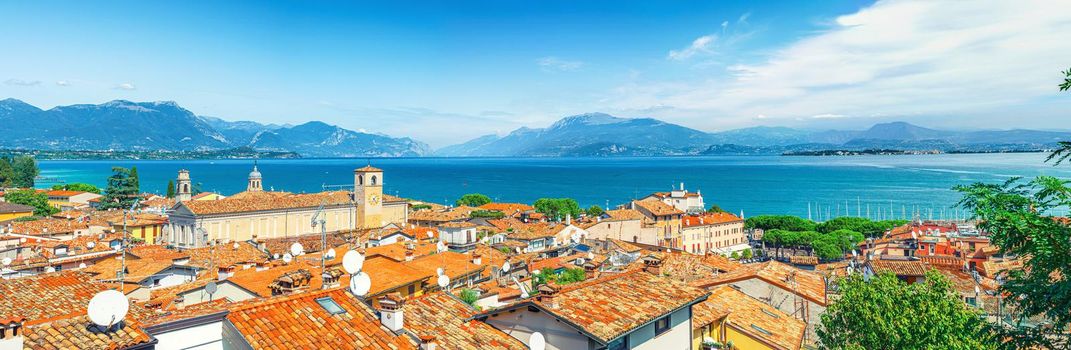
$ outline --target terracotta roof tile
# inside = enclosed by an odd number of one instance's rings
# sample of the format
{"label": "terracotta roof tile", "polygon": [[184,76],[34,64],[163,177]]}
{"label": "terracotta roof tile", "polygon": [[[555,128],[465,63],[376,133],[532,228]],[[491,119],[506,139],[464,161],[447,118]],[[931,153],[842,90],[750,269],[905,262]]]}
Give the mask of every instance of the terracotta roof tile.
{"label": "terracotta roof tile", "polygon": [[[37,324],[84,315],[89,301],[96,293],[108,289],[108,285],[92,281],[92,275],[78,271],[62,271],[12,279],[4,279],[0,280],[0,313],[0,319],[18,316],[25,317],[27,326]],[[146,316],[145,309],[132,304],[130,314],[135,318]]]}
{"label": "terracotta roof tile", "polygon": [[661,216],[674,215],[679,215],[684,214],[684,212],[659,200],[642,200],[633,202],[636,206],[642,208],[653,215]]}
{"label": "terracotta roof tile", "polygon": [[687,215],[682,218],[682,225],[686,227],[711,225],[728,223],[733,222],[743,222],[743,219],[730,213],[722,212],[718,212],[714,213],[704,213],[697,215]]}
{"label": "terracotta roof tile", "polygon": [[725,319],[726,325],[750,336],[775,345],[779,348],[796,350],[801,348],[806,326],[803,322],[781,311],[747,295],[729,286],[720,286],[712,290],[710,296],[704,301],[693,307],[693,327],[698,327],[706,325]]}
{"label": "terracotta roof tile", "polygon": [[502,212],[506,214],[512,214],[518,212],[524,212],[533,211],[536,209],[529,205],[521,203],[489,203],[477,207],[484,210],[489,210]]}
{"label": "terracotta roof tile", "polygon": [[207,201],[188,201],[181,203],[194,213],[200,215],[205,215],[259,211],[294,208],[316,208],[322,203],[329,205],[349,205],[351,201],[351,194],[347,190],[306,194],[295,194],[280,192],[243,192],[224,199]]}
{"label": "terracotta roof tile", "polygon": [[87,316],[83,315],[67,319],[58,320],[44,324],[27,327],[24,334],[24,346],[30,349],[120,349],[157,342],[157,340],[144,331],[138,321],[129,318],[108,332],[103,332],[101,327],[94,325]]}
{"label": "terracotta roof tile", "polygon": [[414,333],[418,336],[434,336],[437,344],[444,349],[527,349],[525,344],[495,328],[483,322],[468,319],[476,313],[473,308],[454,297],[442,292],[438,292],[425,295],[407,302],[404,307],[406,329]]}
{"label": "terracotta roof tile", "polygon": [[[297,348],[314,349],[416,349],[416,344],[406,336],[397,336],[382,327],[373,310],[342,289],[333,289],[237,304],[231,311],[227,318],[253,349],[292,349]],[[316,301],[321,298],[331,298],[344,312],[337,314],[330,313]]]}
{"label": "terracotta roof tile", "polygon": [[821,305],[827,304],[825,279],[820,274],[796,268],[790,265],[774,261],[768,261],[755,264],[748,264],[736,270],[720,274],[712,278],[696,281],[693,285],[709,288],[714,286],[756,278],[760,279],[787,291],[795,291],[804,298]]}

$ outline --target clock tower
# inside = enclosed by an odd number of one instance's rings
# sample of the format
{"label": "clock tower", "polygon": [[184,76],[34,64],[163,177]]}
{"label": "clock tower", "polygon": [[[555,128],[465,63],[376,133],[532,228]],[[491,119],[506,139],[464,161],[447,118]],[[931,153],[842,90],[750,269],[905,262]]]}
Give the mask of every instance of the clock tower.
{"label": "clock tower", "polygon": [[383,170],[368,165],[354,170],[354,189],[356,208],[357,228],[379,228],[384,226],[382,213],[383,195],[382,191],[383,175]]}

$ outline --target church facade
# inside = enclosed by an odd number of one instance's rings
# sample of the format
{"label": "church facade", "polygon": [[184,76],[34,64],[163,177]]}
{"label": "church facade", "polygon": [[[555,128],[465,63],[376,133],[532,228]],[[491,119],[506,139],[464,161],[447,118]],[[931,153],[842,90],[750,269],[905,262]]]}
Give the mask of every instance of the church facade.
{"label": "church facade", "polygon": [[[263,191],[262,175],[255,166],[248,179],[247,190],[220,200],[194,201],[180,201],[172,208],[163,243],[182,248],[204,247],[211,242],[223,243],[249,240],[255,238],[274,238],[295,236],[322,232],[319,225],[313,225],[313,218],[320,210],[327,232],[333,232],[360,229],[379,228],[392,223],[403,226],[408,218],[408,203],[400,198],[383,194],[383,170],[369,166],[354,170],[354,190],[299,194],[269,191]],[[181,171],[180,179],[189,182],[189,172]]]}

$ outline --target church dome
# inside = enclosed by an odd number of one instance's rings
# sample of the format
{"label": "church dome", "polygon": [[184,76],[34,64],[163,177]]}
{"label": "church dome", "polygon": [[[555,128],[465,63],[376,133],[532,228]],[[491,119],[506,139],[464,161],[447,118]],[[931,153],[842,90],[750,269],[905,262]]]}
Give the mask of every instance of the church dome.
{"label": "church dome", "polygon": [[249,174],[249,178],[252,179],[258,179],[262,178],[262,176],[260,172],[258,170],[256,165],[255,164],[253,169]]}

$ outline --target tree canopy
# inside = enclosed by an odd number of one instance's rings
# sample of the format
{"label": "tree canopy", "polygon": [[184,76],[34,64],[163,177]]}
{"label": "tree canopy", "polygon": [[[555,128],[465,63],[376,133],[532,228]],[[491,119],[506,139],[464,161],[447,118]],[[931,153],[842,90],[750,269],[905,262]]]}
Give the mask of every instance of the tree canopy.
{"label": "tree canopy", "polygon": [[560,221],[569,215],[575,218],[580,216],[581,210],[579,205],[574,199],[568,198],[539,198],[533,205],[537,211],[555,220]]}
{"label": "tree canopy", "polygon": [[855,248],[857,244],[865,239],[861,233],[845,229],[842,229],[827,233],[823,233],[815,231],[790,231],[779,229],[766,230],[763,236],[763,242],[778,247],[797,247],[813,249],[815,255],[822,259],[828,260],[840,258],[847,252]]}
{"label": "tree canopy", "polygon": [[108,184],[101,199],[100,207],[103,209],[126,209],[130,207],[137,198],[139,191],[129,169],[118,167],[112,167],[113,175],[108,178]]}
{"label": "tree canopy", "polygon": [[707,210],[708,213],[719,213],[726,212],[726,211],[716,204],[711,204],[711,205]]}
{"label": "tree canopy", "polygon": [[35,184],[35,180],[40,172],[34,159],[29,156],[20,156],[12,159],[11,164],[13,172],[13,176],[11,184],[12,186],[22,188],[33,188]]}
{"label": "tree canopy", "polygon": [[757,228],[765,230],[777,229],[791,231],[815,231],[817,226],[815,222],[795,216],[789,215],[760,215],[745,219],[745,226],[748,228]]}
{"label": "tree canopy", "polygon": [[816,330],[822,349],[993,349],[996,341],[980,313],[963,302],[954,291],[950,282],[941,274],[932,270],[927,273],[924,282],[909,284],[898,279],[895,275],[887,273],[872,277],[868,283],[861,275],[854,274],[838,281],[840,298],[826,309]]}
{"label": "tree canopy", "polygon": [[174,180],[169,180],[167,185],[166,192],[166,198],[174,198],[176,194],[176,190]]}
{"label": "tree canopy", "polygon": [[492,202],[491,198],[483,194],[477,193],[471,193],[463,195],[454,203],[458,206],[463,206],[478,207]]}
{"label": "tree canopy", "polygon": [[597,205],[592,205],[585,211],[586,215],[590,217],[595,217],[600,216],[606,212],[602,208]]}
{"label": "tree canopy", "polygon": [[52,188],[54,190],[61,190],[78,191],[96,193],[98,194],[102,191],[96,186],[91,184],[83,183],[70,183],[68,184],[61,184],[53,185]]}
{"label": "tree canopy", "polygon": [[59,212],[59,209],[51,206],[48,202],[48,196],[44,193],[39,193],[32,189],[25,189],[21,190],[13,191],[5,193],[4,199],[9,203],[20,204],[34,207],[34,215],[39,216],[48,216]]}

